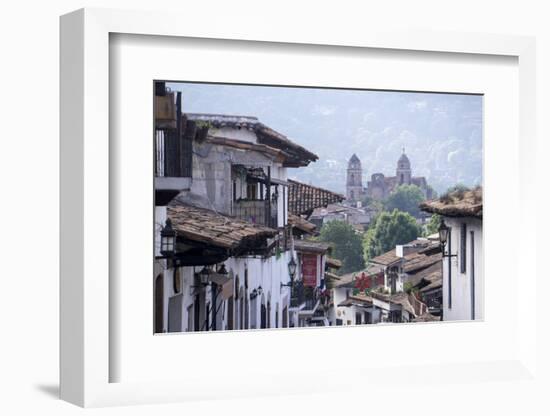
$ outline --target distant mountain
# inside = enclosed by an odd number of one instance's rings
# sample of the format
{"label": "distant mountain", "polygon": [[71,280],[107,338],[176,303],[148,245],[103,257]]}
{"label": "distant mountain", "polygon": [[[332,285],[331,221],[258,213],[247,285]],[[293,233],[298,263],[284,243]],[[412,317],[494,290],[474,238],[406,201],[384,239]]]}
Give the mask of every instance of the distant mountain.
{"label": "distant mountain", "polygon": [[429,183],[440,193],[456,183],[472,186],[482,182],[482,96],[469,95],[435,94],[295,88],[243,86],[186,83],[168,85],[171,89],[183,91],[183,111],[257,116],[264,123],[317,154],[320,160],[305,168],[293,169],[288,172],[292,178],[344,193],[347,160],[355,152],[361,160],[364,172],[364,184],[371,174],[379,172],[394,176],[397,161],[404,147],[411,162],[414,176],[427,176]]}

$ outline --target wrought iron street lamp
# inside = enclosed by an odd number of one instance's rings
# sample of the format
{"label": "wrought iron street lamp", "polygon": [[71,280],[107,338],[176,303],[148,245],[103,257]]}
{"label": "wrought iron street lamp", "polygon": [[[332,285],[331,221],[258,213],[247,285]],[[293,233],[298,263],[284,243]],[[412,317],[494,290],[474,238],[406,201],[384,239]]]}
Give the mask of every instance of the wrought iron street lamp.
{"label": "wrought iron street lamp", "polygon": [[210,271],[209,270],[205,265],[202,270],[198,273],[199,281],[202,286],[207,286],[208,284],[208,279],[210,275]]}
{"label": "wrought iron street lamp", "polygon": [[[457,257],[457,254],[451,254],[450,249],[450,244],[446,244],[451,242],[449,240],[450,228],[444,222],[442,219],[438,230],[441,249],[442,255],[444,257]],[[445,249],[448,245],[448,254],[445,254]]]}
{"label": "wrought iron street lamp", "polygon": [[294,259],[294,257],[291,257],[291,259],[288,264],[288,271],[290,279],[290,282],[285,284],[284,285],[281,281],[281,288],[286,286],[287,287],[292,287],[294,283],[294,279],[295,279],[297,265]]}
{"label": "wrought iron street lamp", "polygon": [[449,227],[447,227],[443,220],[441,220],[439,230],[438,229],[439,234],[439,238],[440,244],[444,247],[446,244],[449,232]]}
{"label": "wrought iron street lamp", "polygon": [[160,251],[162,255],[166,257],[170,257],[174,256],[175,252],[176,232],[173,228],[171,220],[167,219],[164,226],[161,231],[161,244]]}
{"label": "wrought iron street lamp", "polygon": [[293,256],[288,264],[288,270],[291,281],[292,282],[293,282],[296,274],[296,271],[297,265],[294,259],[294,257]]}

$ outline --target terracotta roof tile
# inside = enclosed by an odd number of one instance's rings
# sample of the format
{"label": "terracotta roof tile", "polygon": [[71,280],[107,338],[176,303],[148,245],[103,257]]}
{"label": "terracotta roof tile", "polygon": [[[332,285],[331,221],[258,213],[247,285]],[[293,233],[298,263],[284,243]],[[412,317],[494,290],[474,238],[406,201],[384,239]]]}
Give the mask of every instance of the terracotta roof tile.
{"label": "terracotta roof tile", "polygon": [[289,186],[288,208],[291,213],[296,215],[305,214],[311,214],[315,208],[324,207],[332,203],[342,202],[345,198],[343,195],[321,188],[306,184],[293,180],[288,180]]}
{"label": "terracotta roof tile", "polygon": [[393,249],[370,260],[370,262],[376,264],[384,266],[389,266],[398,262],[402,260],[402,258],[397,256],[395,251],[397,250]]}
{"label": "terracotta roof tile", "polygon": [[294,249],[299,252],[310,252],[315,253],[322,254],[326,253],[332,249],[331,244],[323,242],[311,240],[294,240]]}
{"label": "terracotta roof tile", "polygon": [[435,264],[439,264],[442,258],[441,253],[437,253],[433,255],[426,255],[419,253],[415,253],[409,256],[405,256],[405,262],[403,266],[403,272],[410,274],[413,274],[417,272],[427,268]]}
{"label": "terracotta roof tile", "polygon": [[213,211],[184,204],[177,201],[167,207],[167,215],[177,233],[178,237],[182,237],[188,240],[212,245],[213,246],[226,249],[235,249],[246,243],[260,239],[271,237],[277,234],[276,230],[222,215]]}
{"label": "terracotta roof tile", "polygon": [[483,214],[483,190],[481,186],[474,189],[466,191],[456,191],[449,194],[438,199],[424,202],[420,204],[420,208],[424,211],[450,217],[469,217],[482,218]]}
{"label": "terracotta roof tile", "polygon": [[284,135],[270,128],[259,121],[257,117],[234,115],[198,113],[185,113],[186,117],[190,120],[195,122],[200,121],[208,123],[215,128],[222,128],[226,127],[251,130],[255,132],[258,140],[258,144],[265,145],[283,151],[288,156],[284,163],[285,166],[294,167],[307,166],[310,162],[318,160],[318,156],[300,145],[292,141]]}
{"label": "terracotta roof tile", "polygon": [[305,233],[311,234],[315,234],[317,226],[316,225],[297,215],[292,214],[288,214],[288,224],[289,224],[301,231]]}

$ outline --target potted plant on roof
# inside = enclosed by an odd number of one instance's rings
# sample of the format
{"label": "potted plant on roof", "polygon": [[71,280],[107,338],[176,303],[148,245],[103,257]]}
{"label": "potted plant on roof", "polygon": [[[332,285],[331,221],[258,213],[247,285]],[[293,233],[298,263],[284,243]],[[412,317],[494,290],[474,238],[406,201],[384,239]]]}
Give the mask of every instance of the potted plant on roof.
{"label": "potted plant on roof", "polygon": [[209,130],[212,125],[209,121],[198,120],[196,123],[196,129],[197,127],[196,135],[196,139],[199,141],[204,141],[206,138]]}

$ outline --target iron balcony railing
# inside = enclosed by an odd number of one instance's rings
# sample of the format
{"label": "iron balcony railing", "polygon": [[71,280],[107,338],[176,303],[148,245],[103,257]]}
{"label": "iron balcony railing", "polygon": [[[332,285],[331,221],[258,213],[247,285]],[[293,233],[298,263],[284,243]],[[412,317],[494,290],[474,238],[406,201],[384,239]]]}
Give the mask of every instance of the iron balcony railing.
{"label": "iron balcony railing", "polygon": [[319,301],[318,291],[314,288],[310,287],[305,287],[301,281],[295,283],[291,292],[291,296],[290,307],[299,307],[303,305],[305,306],[301,310],[314,310]]}

